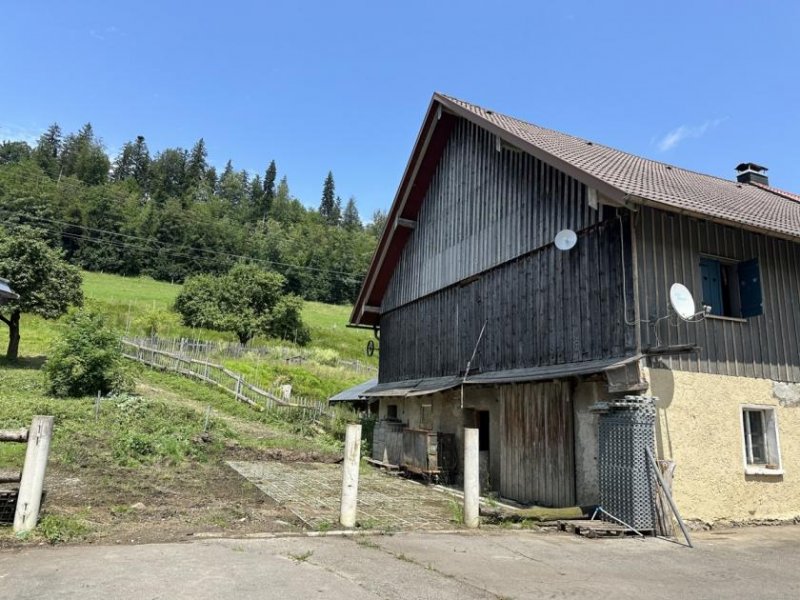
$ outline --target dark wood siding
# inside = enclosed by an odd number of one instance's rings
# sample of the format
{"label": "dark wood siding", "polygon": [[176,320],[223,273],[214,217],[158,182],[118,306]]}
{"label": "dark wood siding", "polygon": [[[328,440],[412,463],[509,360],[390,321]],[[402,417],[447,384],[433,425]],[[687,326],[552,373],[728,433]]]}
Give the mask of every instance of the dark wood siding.
{"label": "dark wood siding", "polygon": [[559,507],[572,506],[575,501],[575,473],[573,445],[573,411],[568,383],[555,382],[551,383],[510,385],[499,386],[498,391],[501,402],[501,429],[502,433],[500,487],[501,496],[514,499],[520,502]]}
{"label": "dark wood siding", "polygon": [[[636,352],[636,331],[634,325],[626,325],[623,318],[623,281],[621,231],[629,238],[629,221],[613,217],[581,232],[576,247],[569,251],[559,251],[551,244],[484,272],[458,285],[454,285],[381,315],[380,382],[463,374],[485,322],[486,326],[473,367],[483,372],[551,365],[627,356]],[[632,264],[626,264],[627,302],[632,313]],[[630,248],[630,239],[626,239],[626,248]]]}
{"label": "dark wood siding", "polygon": [[422,203],[416,228],[407,242],[383,300],[382,310],[386,312],[538,248],[550,244],[558,231],[567,228],[579,231],[600,221],[599,212],[589,207],[586,201],[587,188],[563,173],[524,153],[508,149],[498,151],[494,135],[464,120],[459,120],[449,138]]}
{"label": "dark wood siding", "polygon": [[800,377],[800,245],[795,243],[705,221],[643,207],[636,219],[637,254],[639,269],[638,287],[641,319],[653,321],[668,314],[668,292],[672,283],[681,282],[692,291],[698,304],[702,300],[700,272],[700,255],[712,255],[739,261],[758,258],[763,296],[763,314],[743,321],[710,319],[694,324],[667,318],[658,323],[658,340],[653,323],[643,323],[641,327],[642,347],[697,344],[700,353],[658,359],[660,364],[680,370],[798,382]]}

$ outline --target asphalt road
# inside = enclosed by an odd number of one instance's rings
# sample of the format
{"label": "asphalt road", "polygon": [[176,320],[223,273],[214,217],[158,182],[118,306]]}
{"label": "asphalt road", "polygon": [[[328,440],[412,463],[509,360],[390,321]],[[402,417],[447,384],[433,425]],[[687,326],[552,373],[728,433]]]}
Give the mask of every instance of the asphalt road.
{"label": "asphalt road", "polygon": [[92,599],[319,598],[357,600],[362,599],[585,598],[716,598],[737,599],[800,598],[800,526],[737,529],[695,535],[696,550],[661,540],[615,539],[591,540],[565,534],[512,531],[471,534],[436,533],[349,537],[299,537],[256,539],[210,539],[179,544],[38,547],[0,552],[0,597],[7,599],[77,598]]}

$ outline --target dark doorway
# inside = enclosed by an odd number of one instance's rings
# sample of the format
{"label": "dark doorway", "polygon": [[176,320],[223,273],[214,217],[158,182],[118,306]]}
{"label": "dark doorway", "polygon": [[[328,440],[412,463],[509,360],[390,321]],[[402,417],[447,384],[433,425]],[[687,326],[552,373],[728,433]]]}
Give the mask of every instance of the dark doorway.
{"label": "dark doorway", "polygon": [[479,431],[479,479],[481,492],[486,492],[492,489],[492,483],[490,480],[490,416],[490,411],[477,411],[477,423]]}
{"label": "dark doorway", "polygon": [[479,451],[484,452],[488,452],[490,448],[490,411],[478,411],[479,444]]}

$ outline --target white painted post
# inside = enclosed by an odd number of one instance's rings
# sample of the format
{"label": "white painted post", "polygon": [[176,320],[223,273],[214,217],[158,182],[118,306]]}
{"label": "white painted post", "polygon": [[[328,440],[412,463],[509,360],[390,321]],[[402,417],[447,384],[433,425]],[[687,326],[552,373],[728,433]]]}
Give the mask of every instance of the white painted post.
{"label": "white painted post", "polygon": [[464,507],[463,514],[465,526],[469,528],[478,528],[479,522],[479,430],[475,428],[464,428]]}
{"label": "white painted post", "polygon": [[33,419],[29,433],[26,453],[19,490],[13,528],[15,533],[24,533],[33,530],[37,523],[45,474],[46,470],[53,427],[54,417],[37,415]]}
{"label": "white painted post", "polygon": [[344,452],[343,471],[340,517],[340,522],[342,526],[350,528],[354,527],[356,523],[357,501],[360,456],[361,434],[362,424],[347,424]]}

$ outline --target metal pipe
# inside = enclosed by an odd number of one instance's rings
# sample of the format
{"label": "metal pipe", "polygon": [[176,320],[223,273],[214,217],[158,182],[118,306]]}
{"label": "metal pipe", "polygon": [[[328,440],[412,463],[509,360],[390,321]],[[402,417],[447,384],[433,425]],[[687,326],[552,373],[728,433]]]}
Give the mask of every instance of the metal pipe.
{"label": "metal pipe", "polygon": [[657,464],[650,449],[646,446],[645,450],[650,460],[656,475],[658,481],[676,518],[687,543],[690,548],[694,547],[692,543],[688,532],[678,510],[669,490],[666,486]]}

